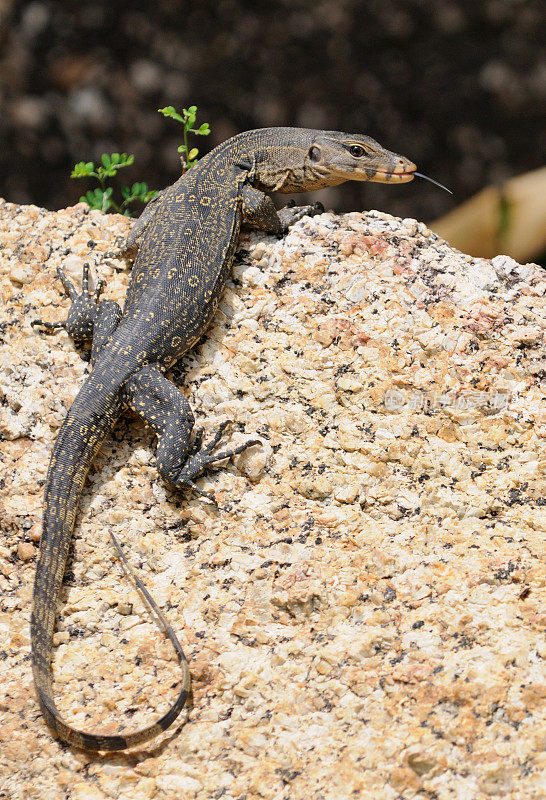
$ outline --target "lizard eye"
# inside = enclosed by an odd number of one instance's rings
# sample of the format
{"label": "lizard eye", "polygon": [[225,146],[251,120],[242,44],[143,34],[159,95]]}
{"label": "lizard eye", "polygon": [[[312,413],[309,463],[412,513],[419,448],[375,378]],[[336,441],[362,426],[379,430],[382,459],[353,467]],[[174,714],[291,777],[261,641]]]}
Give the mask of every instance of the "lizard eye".
{"label": "lizard eye", "polygon": [[357,157],[362,157],[365,153],[365,151],[363,147],[359,145],[353,145],[349,147],[349,151],[352,156]]}

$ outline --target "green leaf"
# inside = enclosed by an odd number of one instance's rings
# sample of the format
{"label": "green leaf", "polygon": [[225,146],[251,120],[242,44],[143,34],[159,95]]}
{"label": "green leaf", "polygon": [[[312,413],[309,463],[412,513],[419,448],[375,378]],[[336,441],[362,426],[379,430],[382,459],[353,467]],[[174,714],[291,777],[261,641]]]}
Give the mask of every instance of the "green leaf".
{"label": "green leaf", "polygon": [[123,207],[134,201],[139,200],[144,203],[147,202],[154,197],[157,192],[149,192],[147,184],[144,182],[135,182],[130,188],[126,186],[122,187],[122,194],[124,198]]}
{"label": "green leaf", "polygon": [[209,135],[211,131],[210,130],[209,123],[203,123],[195,132],[196,134],[201,135]]}
{"label": "green leaf", "polygon": [[84,199],[92,208],[100,208],[102,205],[102,200],[103,194],[102,190],[99,189],[95,190],[90,190],[85,194]]}
{"label": "green leaf", "polygon": [[197,148],[193,148],[189,151],[188,155],[188,159],[191,161],[195,160],[197,158],[199,151]]}
{"label": "green leaf", "polygon": [[103,181],[106,177],[114,177],[119,169],[132,165],[134,162],[134,155],[120,154],[115,153],[110,155],[106,154],[102,154],[101,160],[105,166],[99,167],[97,171],[99,180]]}
{"label": "green leaf", "polygon": [[197,108],[196,106],[191,106],[187,109],[183,109],[184,123],[185,129],[189,131],[194,123],[196,118]]}
{"label": "green leaf", "polygon": [[78,178],[90,176],[94,173],[95,166],[93,162],[82,162],[75,164],[71,173],[71,178]]}
{"label": "green leaf", "polygon": [[98,167],[97,172],[98,177],[100,181],[104,181],[105,178],[110,177],[114,177],[118,170],[114,167],[106,168],[102,167]]}
{"label": "green leaf", "polygon": [[168,106],[157,110],[166,117],[172,118],[178,121],[183,123],[184,119],[176,110],[173,106]]}
{"label": "green leaf", "polygon": [[134,162],[134,154],[129,154],[124,153],[120,155],[118,154],[111,154],[119,156],[119,163],[116,164],[116,169],[120,169],[120,168],[132,165]]}
{"label": "green leaf", "polygon": [[85,195],[80,198],[80,202],[86,202],[91,208],[105,212],[112,206],[111,197],[113,190],[112,188],[107,188],[104,192],[99,188],[88,191]]}
{"label": "green leaf", "polygon": [[[139,191],[134,193],[130,197],[127,202],[131,202],[138,201],[146,204],[155,198],[159,193],[157,190],[147,190],[147,185],[141,182]],[[144,191],[142,187],[146,187]]]}

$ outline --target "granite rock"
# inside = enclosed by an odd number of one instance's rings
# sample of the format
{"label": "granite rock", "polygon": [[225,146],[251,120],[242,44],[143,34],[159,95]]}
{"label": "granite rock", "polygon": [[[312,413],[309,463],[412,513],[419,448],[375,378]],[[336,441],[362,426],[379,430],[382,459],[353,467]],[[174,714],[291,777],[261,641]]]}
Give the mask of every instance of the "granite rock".
{"label": "granite rock", "polygon": [[183,642],[193,677],[191,702],[184,718],[160,739],[132,752],[101,756],[68,748],[52,738],[37,708],[29,662],[29,624],[34,558],[40,533],[42,490],[53,440],[88,368],[64,332],[42,335],[31,327],[32,319],[61,320],[69,304],[54,273],[60,263],[77,282],[85,261],[107,282],[105,296],[122,301],[131,265],[110,255],[131,227],[129,221],[76,206],[59,212],[0,204],[0,416],[2,475],[0,486],[0,796],[14,800],[184,798],[345,800],[546,798],[545,488],[546,456],[545,356],[546,274],[537,265],[520,265],[508,258],[475,259],[453,250],[421,223],[373,211],[303,219],[282,240],[244,232],[223,301],[206,338],[171,373],[208,432],[229,418],[229,438],[237,442],[257,435],[262,443],[199,480],[217,496],[219,507],[167,488],[156,472],[152,432],[134,415],[125,415],[95,461],[83,496],[55,634],[54,676],[59,706],[73,724],[112,733],[148,722],[176,697],[176,658],[124,576],[107,534],[114,531]]}

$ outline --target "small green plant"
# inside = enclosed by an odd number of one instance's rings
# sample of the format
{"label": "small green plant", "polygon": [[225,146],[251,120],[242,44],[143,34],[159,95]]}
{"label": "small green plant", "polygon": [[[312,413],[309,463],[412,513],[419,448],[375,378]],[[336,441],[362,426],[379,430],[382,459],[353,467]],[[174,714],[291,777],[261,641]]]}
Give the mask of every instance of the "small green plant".
{"label": "small green plant", "polygon": [[[95,166],[94,162],[80,162],[75,165],[71,173],[71,178],[96,178],[101,186],[86,192],[79,200],[88,204],[90,208],[104,212],[113,211],[128,216],[132,216],[129,206],[136,201],[145,204],[157,196],[158,192],[154,190],[149,190],[146,182],[136,182],[129,186],[125,185],[121,187],[122,200],[118,203],[113,196],[114,191],[113,187],[107,185],[108,179],[117,176],[117,171],[134,163],[134,155],[125,153],[114,153],[101,155],[101,165]],[[199,128],[194,128],[197,114],[197,106],[190,106],[179,114],[173,106],[168,106],[157,111],[183,124],[184,143],[178,147],[183,167],[183,172],[187,171],[196,163],[199,152],[197,148],[189,148],[188,141],[188,134],[207,135],[211,132],[208,122],[201,124]]]}
{"label": "small green plant", "polygon": [[145,204],[157,195],[157,191],[148,189],[147,183],[137,182],[129,186],[124,185],[121,189],[123,199],[119,204],[113,199],[114,188],[106,185],[108,179],[116,176],[119,169],[132,165],[134,161],[134,155],[123,153],[113,153],[101,155],[102,165],[95,167],[94,162],[80,162],[75,165],[71,174],[71,178],[95,177],[99,182],[101,187],[90,190],[80,197],[80,202],[85,202],[93,209],[97,209],[103,212],[113,211],[128,216],[132,216],[128,206],[137,200]]}
{"label": "small green plant", "polygon": [[197,148],[189,148],[188,141],[188,134],[191,133],[198,135],[210,135],[210,128],[208,123],[202,123],[198,129],[193,127],[196,121],[197,113],[197,106],[191,106],[187,109],[182,109],[182,114],[178,113],[176,109],[172,106],[168,106],[157,110],[158,112],[181,123],[183,127],[184,143],[178,147],[178,152],[180,153],[184,171],[188,170],[196,163],[199,152]]}

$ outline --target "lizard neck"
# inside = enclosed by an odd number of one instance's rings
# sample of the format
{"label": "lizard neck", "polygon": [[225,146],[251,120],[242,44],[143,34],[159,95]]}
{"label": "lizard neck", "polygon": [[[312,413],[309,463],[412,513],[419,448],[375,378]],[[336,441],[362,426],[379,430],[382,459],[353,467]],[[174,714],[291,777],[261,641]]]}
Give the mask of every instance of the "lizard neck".
{"label": "lizard neck", "polygon": [[285,193],[309,191],[341,183],[345,178],[339,178],[321,164],[314,164],[307,155],[316,135],[316,131],[297,128],[265,128],[246,132],[231,138],[214,150],[209,156],[247,172],[247,182],[264,193],[279,192]]}

